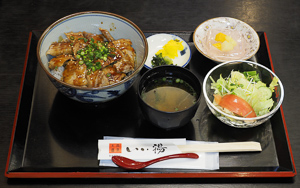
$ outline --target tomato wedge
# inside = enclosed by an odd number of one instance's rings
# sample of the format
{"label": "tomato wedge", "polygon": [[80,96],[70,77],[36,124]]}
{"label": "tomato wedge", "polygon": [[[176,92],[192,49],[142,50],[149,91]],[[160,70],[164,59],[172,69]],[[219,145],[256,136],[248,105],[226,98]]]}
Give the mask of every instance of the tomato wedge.
{"label": "tomato wedge", "polygon": [[256,117],[255,111],[253,109],[248,102],[243,99],[242,98],[232,94],[229,94],[222,97],[219,95],[214,95],[215,99],[215,102],[222,107],[225,108],[230,111],[237,115],[242,117],[249,118]]}

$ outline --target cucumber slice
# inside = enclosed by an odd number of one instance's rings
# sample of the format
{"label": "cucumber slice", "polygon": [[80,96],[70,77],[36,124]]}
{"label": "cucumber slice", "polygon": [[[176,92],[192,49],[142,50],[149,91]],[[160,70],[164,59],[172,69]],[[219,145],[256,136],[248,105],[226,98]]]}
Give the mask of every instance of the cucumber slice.
{"label": "cucumber slice", "polygon": [[268,99],[272,97],[272,90],[270,88],[262,86],[263,87],[259,87],[258,89],[262,94],[262,96],[266,99]]}

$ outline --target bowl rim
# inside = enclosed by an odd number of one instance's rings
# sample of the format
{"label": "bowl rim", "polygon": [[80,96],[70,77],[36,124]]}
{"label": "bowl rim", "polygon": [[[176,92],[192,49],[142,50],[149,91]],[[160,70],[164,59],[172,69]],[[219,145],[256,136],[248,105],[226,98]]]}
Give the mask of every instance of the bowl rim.
{"label": "bowl rim", "polygon": [[[120,15],[114,13],[102,11],[86,11],[82,12],[79,12],[68,15],[61,18],[52,23],[51,25],[46,28],[41,36],[38,41],[37,48],[37,55],[38,61],[43,70],[46,72],[47,76],[59,83],[70,88],[82,90],[86,91],[103,90],[113,88],[117,86],[121,85],[129,81],[137,75],[143,67],[145,63],[146,59],[148,55],[148,43],[146,38],[143,32],[142,31],[135,23],[128,19]],[[135,28],[141,36],[145,44],[145,48],[144,57],[141,64],[137,67],[135,69],[131,74],[124,79],[119,82],[107,86],[99,87],[86,87],[76,86],[69,84],[66,83],[58,79],[54,76],[46,69],[41,60],[40,55],[40,50],[41,44],[44,39],[50,30],[60,23],[71,18],[81,15],[107,15],[118,18],[125,21]]]}
{"label": "bowl rim", "polygon": [[[205,100],[213,109],[217,111],[223,115],[231,118],[237,120],[247,121],[264,119],[265,118],[269,116],[271,116],[281,107],[284,97],[284,88],[278,76],[272,71],[268,68],[263,65],[260,64],[252,61],[236,60],[232,61],[228,61],[218,65],[211,69],[206,75],[203,82],[203,93]],[[213,104],[209,99],[207,95],[206,89],[206,85],[207,81],[208,80],[211,73],[218,68],[225,65],[229,64],[231,63],[246,63],[256,65],[263,68],[273,75],[273,76],[278,78],[278,84],[281,88],[281,96],[279,101],[275,108],[274,108],[269,112],[266,114],[252,118],[246,118],[234,116],[226,113],[222,111],[214,105]]]}
{"label": "bowl rim", "polygon": [[[231,17],[215,17],[204,21],[198,25],[194,31],[193,36],[193,41],[194,45],[199,52],[204,56],[209,59],[216,62],[221,63],[228,62],[225,60],[226,61],[222,61],[216,60],[207,55],[200,49],[195,41],[196,36],[196,32],[200,27],[201,26],[205,23],[212,20],[217,19],[227,18],[229,19],[236,20],[246,25],[252,30],[253,30],[256,35],[258,39],[258,47],[252,53],[252,55],[247,58],[239,59],[242,60],[247,60],[251,58],[256,54],[260,47],[260,42],[259,37],[256,31],[252,26],[241,20]],[[235,61],[234,59],[233,61]]]}
{"label": "bowl rim", "polygon": [[[185,69],[185,71],[189,72],[195,77],[197,81],[200,85],[200,89],[202,90],[201,83],[199,79],[193,72],[188,69],[184,67],[173,65],[164,65],[156,67],[155,67],[151,69],[148,69],[141,77],[138,82],[138,86],[137,91],[138,96],[145,105],[151,109],[153,109],[155,111],[168,114],[178,114],[191,109],[196,105],[198,105],[201,99],[201,95],[202,91],[200,91],[199,95],[195,103],[188,108],[183,110],[174,112],[170,112],[159,110],[151,106],[143,100],[141,95],[140,86],[142,79],[143,78],[150,72],[155,71],[155,69],[158,69],[166,67],[172,67],[176,69]],[[149,76],[148,74],[147,78],[147,80]]]}
{"label": "bowl rim", "polygon": [[[169,33],[156,33],[158,34],[154,34],[147,37],[147,41],[148,43],[149,44],[148,39],[152,38],[153,37],[162,36],[166,35],[164,36],[175,36],[177,38],[181,39],[181,41],[182,41],[186,44],[187,48],[190,53],[190,55],[188,59],[185,63],[186,64],[184,64],[179,67],[186,67],[189,63],[192,57],[192,54],[191,49],[188,43],[189,42],[187,42],[182,38],[175,34]],[[155,67],[149,67],[148,64],[147,66],[145,61],[144,67],[148,69],[151,69]],[[149,51],[150,49],[149,45],[148,44],[148,49]],[[147,61],[148,57],[148,55],[146,59]],[[149,53],[148,54],[149,56]]]}

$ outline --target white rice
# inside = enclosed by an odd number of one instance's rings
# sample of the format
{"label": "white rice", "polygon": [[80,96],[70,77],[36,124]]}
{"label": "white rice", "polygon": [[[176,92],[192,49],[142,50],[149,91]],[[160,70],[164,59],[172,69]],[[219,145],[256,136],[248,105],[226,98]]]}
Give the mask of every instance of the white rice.
{"label": "white rice", "polygon": [[57,68],[56,68],[52,70],[50,70],[50,73],[55,77],[60,80],[62,80],[63,76],[64,67],[62,66]]}

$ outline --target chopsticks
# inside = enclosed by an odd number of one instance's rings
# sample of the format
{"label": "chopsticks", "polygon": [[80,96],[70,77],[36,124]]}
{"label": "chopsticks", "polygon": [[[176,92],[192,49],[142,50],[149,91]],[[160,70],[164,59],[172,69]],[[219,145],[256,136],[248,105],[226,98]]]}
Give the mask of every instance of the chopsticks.
{"label": "chopsticks", "polygon": [[181,145],[177,145],[177,146],[183,153],[192,152],[249,152],[262,151],[262,149],[260,144],[261,143],[252,141],[248,141],[246,142],[233,142],[221,143],[201,144]]}

